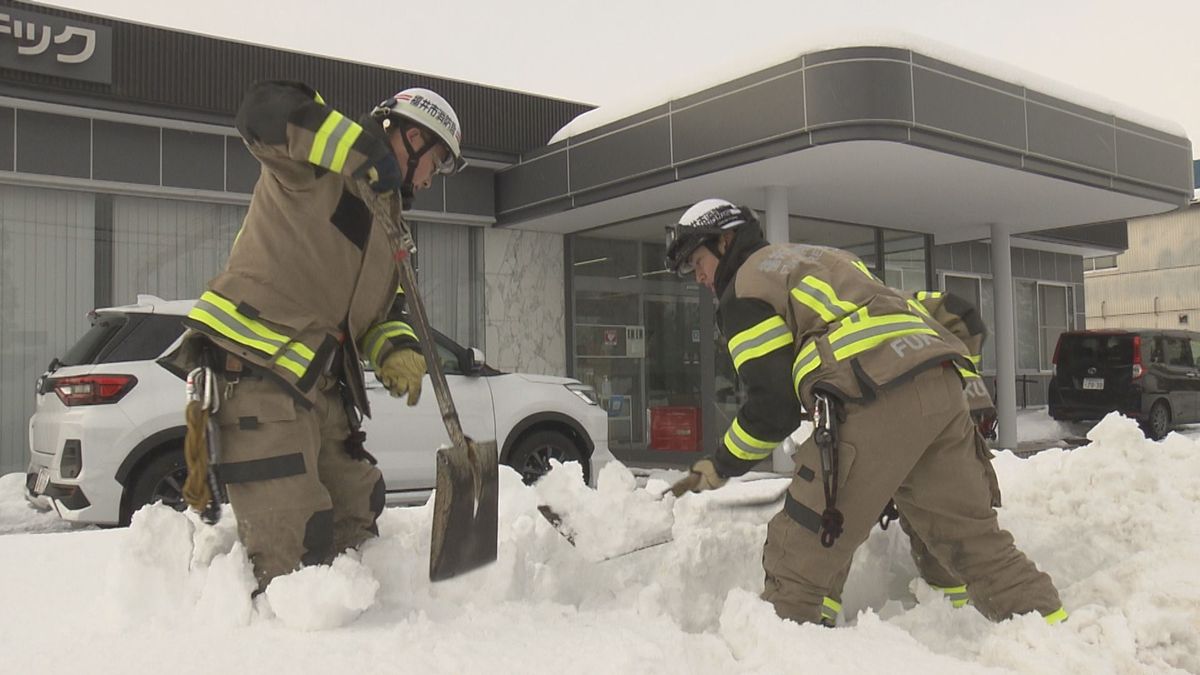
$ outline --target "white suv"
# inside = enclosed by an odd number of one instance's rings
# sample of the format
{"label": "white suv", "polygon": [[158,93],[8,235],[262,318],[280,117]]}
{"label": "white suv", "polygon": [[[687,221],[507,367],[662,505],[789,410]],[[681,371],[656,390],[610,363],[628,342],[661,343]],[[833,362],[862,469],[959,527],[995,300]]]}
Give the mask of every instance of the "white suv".
{"label": "white suv", "polygon": [[[184,433],[184,383],[155,362],[175,345],[184,331],[181,321],[194,301],[168,301],[142,294],[136,304],[92,311],[92,328],[37,381],[37,408],[29,423],[30,458],[25,495],[38,508],[54,508],[63,519],[82,523],[125,524],[139,507],[159,500],[182,509],[181,487],[186,476],[182,447]],[[592,482],[602,465],[613,459],[608,447],[608,420],[591,387],[569,378],[501,372],[485,365],[481,350],[464,348],[437,333],[437,350],[466,434],[478,440],[497,439],[500,461],[518,470],[529,483],[549,470],[549,459],[583,462],[585,477]],[[425,502],[435,483],[435,450],[449,442],[431,385],[427,382],[417,407],[392,398],[371,375],[366,384],[374,417],[364,422],[367,449],[377,458],[387,486],[389,504]]]}

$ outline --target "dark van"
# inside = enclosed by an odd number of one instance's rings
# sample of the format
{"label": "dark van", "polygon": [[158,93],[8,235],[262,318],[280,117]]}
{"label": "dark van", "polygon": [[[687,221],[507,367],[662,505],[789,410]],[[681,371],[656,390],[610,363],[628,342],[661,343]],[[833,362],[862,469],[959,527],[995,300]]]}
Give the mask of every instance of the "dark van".
{"label": "dark van", "polygon": [[1156,329],[1105,329],[1066,332],[1059,337],[1054,356],[1054,373],[1049,384],[1048,399],[1050,416],[1056,420],[1069,421],[1097,420],[1114,410],[1138,421],[1151,439],[1161,439],[1176,425],[1200,421],[1200,373],[1193,354],[1200,356],[1200,334],[1188,331]]}

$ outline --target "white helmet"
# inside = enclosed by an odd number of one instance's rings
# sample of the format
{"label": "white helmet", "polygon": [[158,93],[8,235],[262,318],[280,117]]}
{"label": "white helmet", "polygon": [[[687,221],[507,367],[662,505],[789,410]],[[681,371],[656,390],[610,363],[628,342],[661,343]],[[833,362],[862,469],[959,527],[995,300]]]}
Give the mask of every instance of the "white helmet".
{"label": "white helmet", "polygon": [[688,259],[698,247],[719,237],[722,233],[733,229],[755,219],[753,214],[748,208],[739,207],[728,201],[722,199],[710,198],[698,202],[684,212],[677,224],[666,227],[666,267],[682,276],[692,273]]}
{"label": "white helmet", "polygon": [[456,113],[447,101],[437,93],[425,88],[414,87],[406,89],[377,105],[371,113],[372,117],[380,121],[385,130],[396,124],[411,122],[436,135],[439,141],[447,147],[450,156],[447,161],[438,166],[438,172],[449,175],[459,172],[466,164],[461,149],[461,127]]}

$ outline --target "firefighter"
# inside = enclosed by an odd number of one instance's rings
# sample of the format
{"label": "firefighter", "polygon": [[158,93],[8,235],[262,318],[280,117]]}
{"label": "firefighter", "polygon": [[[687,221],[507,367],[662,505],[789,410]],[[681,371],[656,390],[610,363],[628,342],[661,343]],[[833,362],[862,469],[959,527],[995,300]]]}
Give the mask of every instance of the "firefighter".
{"label": "firefighter", "polygon": [[252,560],[260,592],[276,577],[306,565],[330,563],[336,555],[378,534],[376,521],[384,506],[385,488],[381,473],[363,448],[359,415],[370,415],[360,360],[368,361],[391,394],[417,404],[426,365],[412,326],[390,313],[399,288],[399,273],[384,225],[374,221],[365,200],[384,199],[395,216],[410,208],[416,190],[428,188],[435,174],[454,174],[464,166],[456,111],[437,93],[417,87],[399,92],[356,121],[329,106],[316,91],[302,83],[271,81],[253,84],[236,114],[236,127],[262,168],[247,214],[224,271],[214,277],[184,321],[190,330],[180,348],[163,359],[163,364],[181,376],[202,365],[215,371],[220,401],[214,416],[220,431],[220,463],[213,468],[237,516],[239,537]]}
{"label": "firefighter", "polygon": [[833,625],[840,610],[840,585],[855,551],[892,497],[936,560],[961,577],[974,606],[993,621],[1036,610],[1053,624],[1067,617],[1052,580],[1015,547],[1011,535],[999,527],[992,501],[986,458],[981,458],[958,367],[971,368],[964,345],[912,299],[878,281],[862,261],[845,251],[810,245],[767,245],[752,210],[718,199],[706,199],[687,209],[677,224],[667,227],[667,267],[711,289],[719,299],[718,322],[747,397],[715,452],[696,462],[674,491],[716,489],[761,461],[798,426],[804,409],[814,416],[814,434],[795,453],[796,470],[782,509],[769,523],[763,558],[765,585],[763,596],[783,619]]}

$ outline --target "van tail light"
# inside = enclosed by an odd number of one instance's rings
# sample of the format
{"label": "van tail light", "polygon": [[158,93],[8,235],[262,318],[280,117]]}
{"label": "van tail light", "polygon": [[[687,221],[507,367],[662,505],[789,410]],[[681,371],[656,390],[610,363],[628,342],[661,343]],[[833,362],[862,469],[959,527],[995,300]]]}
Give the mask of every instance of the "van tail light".
{"label": "van tail light", "polygon": [[50,382],[55,393],[63,404],[68,407],[87,405],[110,404],[117,402],[137,384],[137,378],[131,375],[109,375],[90,375],[55,378]]}
{"label": "van tail light", "polygon": [[1141,346],[1141,336],[1133,336],[1133,362],[1131,375],[1134,380],[1141,378],[1144,374],[1144,370],[1142,365]]}

